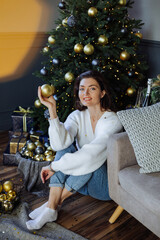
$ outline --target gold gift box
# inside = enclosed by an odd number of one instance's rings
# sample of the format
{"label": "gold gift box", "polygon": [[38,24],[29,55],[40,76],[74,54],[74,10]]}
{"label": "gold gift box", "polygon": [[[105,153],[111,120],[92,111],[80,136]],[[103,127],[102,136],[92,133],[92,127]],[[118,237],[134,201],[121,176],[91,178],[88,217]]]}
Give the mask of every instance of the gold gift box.
{"label": "gold gift box", "polygon": [[28,133],[21,133],[23,134],[16,132],[18,133],[14,134],[10,141],[10,154],[14,154],[18,151],[23,147],[25,146],[28,135]]}

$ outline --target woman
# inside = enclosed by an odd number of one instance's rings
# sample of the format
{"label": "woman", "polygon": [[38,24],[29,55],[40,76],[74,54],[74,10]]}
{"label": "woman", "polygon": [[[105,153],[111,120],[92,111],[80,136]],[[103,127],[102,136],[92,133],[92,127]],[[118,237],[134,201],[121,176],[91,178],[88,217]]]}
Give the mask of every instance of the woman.
{"label": "woman", "polygon": [[[52,96],[48,98],[43,98],[41,94],[41,87],[38,88],[38,95],[41,102],[44,105],[48,108],[50,116],[49,123],[49,135],[51,147],[57,152],[55,159],[50,165],[42,168],[41,173],[41,178],[43,183],[50,178],[50,187],[49,200],[40,207],[31,212],[29,216],[34,220],[26,222],[28,229],[40,229],[45,223],[55,221],[58,216],[57,207],[62,204],[64,200],[76,192],[91,196],[101,200],[110,200],[108,189],[108,183],[106,162],[107,152],[107,142],[109,135],[122,131],[122,126],[116,114],[112,109],[112,106],[108,88],[105,81],[100,73],[96,71],[88,71],[81,74],[76,80],[74,90],[76,101],[76,110],[70,114],[64,124],[59,121],[56,110],[56,102]],[[76,140],[76,145],[78,150],[76,150],[73,144],[74,140]]]}

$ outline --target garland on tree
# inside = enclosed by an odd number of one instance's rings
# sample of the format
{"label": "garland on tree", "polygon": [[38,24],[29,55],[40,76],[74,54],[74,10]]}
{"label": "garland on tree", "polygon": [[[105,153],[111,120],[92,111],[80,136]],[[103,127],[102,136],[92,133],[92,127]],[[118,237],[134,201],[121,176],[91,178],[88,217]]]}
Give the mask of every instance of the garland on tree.
{"label": "garland on tree", "polygon": [[[54,95],[57,100],[57,112],[61,121],[64,121],[70,112],[74,111],[73,88],[75,78],[84,71],[91,70],[99,70],[109,82],[114,102],[118,110],[125,109],[128,104],[135,104],[136,91],[140,85],[144,85],[145,73],[147,66],[141,55],[138,55],[138,47],[142,38],[142,34],[136,29],[140,30],[143,24],[141,20],[131,19],[128,14],[128,8],[131,8],[134,2],[130,0],[126,2],[126,0],[63,0],[58,4],[60,16],[56,22],[57,27],[50,32],[46,46],[41,50],[45,57],[46,57],[41,70],[36,72],[36,76],[42,78],[45,83],[52,84],[56,90]],[[32,115],[35,121],[35,125],[38,125],[41,130],[47,131],[48,123],[44,117],[45,107],[35,102],[34,112]]]}

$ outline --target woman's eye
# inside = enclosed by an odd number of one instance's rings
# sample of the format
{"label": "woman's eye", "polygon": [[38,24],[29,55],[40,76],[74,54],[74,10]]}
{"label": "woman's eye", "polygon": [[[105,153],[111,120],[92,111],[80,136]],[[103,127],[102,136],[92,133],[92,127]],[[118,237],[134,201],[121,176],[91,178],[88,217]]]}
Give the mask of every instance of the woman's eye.
{"label": "woman's eye", "polygon": [[92,91],[95,90],[96,90],[93,86],[91,89]]}
{"label": "woman's eye", "polygon": [[79,91],[83,91],[84,89],[83,88],[79,88]]}

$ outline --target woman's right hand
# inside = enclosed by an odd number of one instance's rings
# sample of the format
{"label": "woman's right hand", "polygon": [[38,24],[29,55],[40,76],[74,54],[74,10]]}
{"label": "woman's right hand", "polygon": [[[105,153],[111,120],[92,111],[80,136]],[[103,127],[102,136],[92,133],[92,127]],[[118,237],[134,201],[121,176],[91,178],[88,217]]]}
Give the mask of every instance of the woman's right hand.
{"label": "woman's right hand", "polygon": [[41,177],[42,182],[45,183],[45,181],[49,179],[54,173],[54,172],[50,170],[49,166],[44,166],[46,167],[42,167],[40,175]]}
{"label": "woman's right hand", "polygon": [[57,117],[56,108],[56,102],[53,96],[51,96],[47,98],[43,97],[41,93],[41,88],[39,85],[38,90],[38,95],[40,102],[48,108],[50,115],[51,120],[52,118],[56,118]]}

